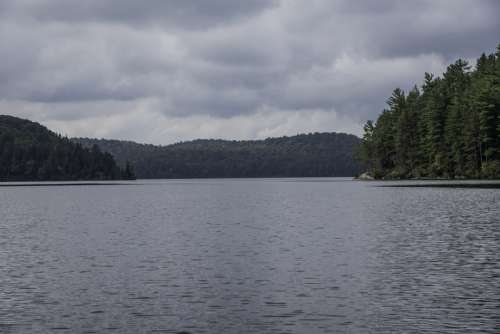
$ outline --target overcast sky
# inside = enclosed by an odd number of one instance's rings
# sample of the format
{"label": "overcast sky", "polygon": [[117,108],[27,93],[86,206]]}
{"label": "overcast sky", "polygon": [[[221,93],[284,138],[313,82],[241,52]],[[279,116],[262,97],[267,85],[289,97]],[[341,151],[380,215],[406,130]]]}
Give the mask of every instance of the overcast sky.
{"label": "overcast sky", "polygon": [[421,84],[424,72],[441,73],[448,63],[458,58],[474,59],[482,52],[493,52],[500,39],[500,1],[490,0],[355,1],[351,0],[252,0],[151,0],[147,1],[129,0],[0,0],[0,114],[9,114],[38,121],[64,135],[126,139],[149,143],[164,144],[197,138],[219,138],[250,139],[318,131],[337,131],[360,134],[364,122],[377,116],[394,87],[407,89],[415,83]]}

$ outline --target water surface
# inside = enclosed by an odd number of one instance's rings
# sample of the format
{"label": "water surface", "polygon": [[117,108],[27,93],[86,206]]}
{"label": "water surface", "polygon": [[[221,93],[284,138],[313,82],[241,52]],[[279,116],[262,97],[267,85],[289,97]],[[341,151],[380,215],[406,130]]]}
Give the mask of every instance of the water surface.
{"label": "water surface", "polygon": [[183,180],[126,182],[122,184],[81,184],[77,186],[41,185],[34,187],[5,186],[0,188],[0,333],[174,333],[182,331],[204,333],[499,333],[500,326],[500,189],[444,188],[399,188],[377,187],[377,182],[358,182],[345,179],[246,179],[240,180]]}

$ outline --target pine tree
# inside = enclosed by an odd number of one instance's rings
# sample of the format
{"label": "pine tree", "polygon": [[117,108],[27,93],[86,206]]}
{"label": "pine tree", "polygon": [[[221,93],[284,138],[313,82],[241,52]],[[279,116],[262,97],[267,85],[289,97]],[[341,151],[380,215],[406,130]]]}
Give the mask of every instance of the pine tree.
{"label": "pine tree", "polygon": [[406,177],[423,176],[440,177],[500,177],[500,44],[495,54],[488,55],[482,54],[478,59],[475,68],[472,72],[467,62],[460,59],[448,67],[442,78],[425,73],[422,95],[416,87],[406,97],[402,90],[396,88],[387,102],[389,109],[383,111],[375,123],[367,123],[363,145],[369,149],[369,160],[377,162],[368,164],[377,177]]}

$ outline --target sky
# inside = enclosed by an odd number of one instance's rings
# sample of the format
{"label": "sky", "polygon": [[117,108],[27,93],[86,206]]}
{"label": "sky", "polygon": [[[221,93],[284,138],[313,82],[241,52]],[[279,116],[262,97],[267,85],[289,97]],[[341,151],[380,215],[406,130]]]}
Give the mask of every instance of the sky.
{"label": "sky", "polygon": [[62,135],[133,140],[142,143],[165,144],[199,138],[254,139],[312,132],[345,132],[360,135],[366,119],[376,119],[394,88],[410,89],[414,84],[421,84],[425,71],[440,75],[448,64],[460,58],[473,62],[482,52],[491,53],[500,41],[500,0],[418,0],[414,1],[368,0],[196,0],[84,0],[0,0],[0,112],[37,121]]}

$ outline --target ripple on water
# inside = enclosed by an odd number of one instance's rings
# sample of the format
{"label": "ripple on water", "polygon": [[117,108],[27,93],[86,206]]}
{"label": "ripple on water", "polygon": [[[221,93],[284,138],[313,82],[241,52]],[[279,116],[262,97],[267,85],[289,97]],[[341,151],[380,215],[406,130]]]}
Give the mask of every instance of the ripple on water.
{"label": "ripple on water", "polygon": [[155,183],[131,186],[4,188],[0,195],[0,333],[239,333],[385,333],[389,332],[448,333],[498,333],[500,320],[500,192],[495,189],[378,188],[355,182],[295,182],[275,180],[204,180],[196,181]]}

